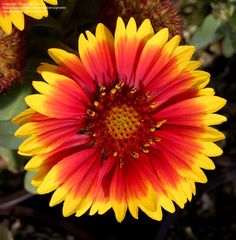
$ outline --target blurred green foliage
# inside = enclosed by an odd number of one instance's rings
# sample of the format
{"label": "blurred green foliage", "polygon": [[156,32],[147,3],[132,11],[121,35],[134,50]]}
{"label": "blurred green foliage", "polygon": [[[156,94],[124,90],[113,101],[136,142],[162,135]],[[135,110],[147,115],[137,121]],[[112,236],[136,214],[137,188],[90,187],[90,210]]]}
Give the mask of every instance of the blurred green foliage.
{"label": "blurred green foliage", "polygon": [[11,232],[10,231],[7,226],[8,225],[3,224],[5,223],[0,223],[0,239],[3,240],[12,240],[14,239]]}
{"label": "blurred green foliage", "polygon": [[11,89],[8,93],[0,96],[0,162],[1,160],[0,168],[5,168],[13,172],[23,171],[23,166],[25,161],[23,157],[17,154],[17,149],[22,140],[15,137],[14,133],[17,127],[11,123],[11,119],[27,107],[24,101],[24,97],[31,93],[32,89],[29,84],[19,84]]}
{"label": "blurred green foliage", "polygon": [[217,42],[220,44],[220,48],[221,54],[226,57],[230,57],[236,53],[236,0],[225,0],[217,1],[219,0],[207,1],[197,1],[193,0],[189,1],[185,0],[180,2],[180,11],[183,17],[186,40],[189,44],[195,45],[198,50],[209,47],[209,45],[213,44]]}
{"label": "blurred green foliage", "polygon": [[31,182],[31,181],[33,177],[36,173],[35,171],[28,171],[25,173],[24,182],[24,187],[26,191],[27,189],[27,191],[32,193],[36,193],[36,189],[38,189],[32,185]]}

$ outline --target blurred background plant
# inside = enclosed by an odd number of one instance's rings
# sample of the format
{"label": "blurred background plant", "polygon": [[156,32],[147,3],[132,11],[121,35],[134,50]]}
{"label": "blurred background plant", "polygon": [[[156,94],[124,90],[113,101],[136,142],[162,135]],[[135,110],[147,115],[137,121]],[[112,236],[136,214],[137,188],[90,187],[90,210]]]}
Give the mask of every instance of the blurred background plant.
{"label": "blurred background plant", "polygon": [[[208,0],[204,1],[192,0],[177,0],[171,2],[182,18],[178,20],[180,25],[177,32],[181,33],[179,29],[183,29],[184,42],[197,46],[196,57],[201,59],[202,68],[212,73],[212,80],[210,84],[215,88],[217,95],[227,98],[229,104],[220,112],[228,117],[228,122],[220,127],[227,139],[218,143],[224,148],[224,156],[215,159],[217,170],[209,173],[209,183],[204,186],[198,186],[199,191],[196,197],[181,214],[177,213],[166,217],[158,226],[141,215],[141,223],[150,223],[149,234],[146,239],[204,239],[220,239],[216,238],[222,235],[222,239],[236,239],[236,216],[231,213],[236,213],[235,203],[236,199],[236,106],[236,83],[234,79],[236,75],[236,0]],[[116,0],[112,2],[105,0],[59,0],[59,9],[50,9],[48,17],[41,20],[27,19],[27,27],[25,31],[25,63],[23,77],[20,81],[14,81],[15,85],[0,94],[0,208],[10,201],[9,208],[18,202],[7,197],[8,194],[21,202],[31,195],[25,192],[36,193],[30,182],[32,176],[24,173],[24,165],[28,158],[17,155],[17,148],[22,140],[13,136],[17,127],[11,124],[11,119],[25,108],[24,97],[33,91],[31,85],[32,80],[41,78],[36,71],[41,62],[49,62],[47,48],[58,47],[77,54],[77,42],[79,34],[86,30],[94,30],[96,25],[100,20],[104,22],[115,21],[117,15],[121,14],[123,3],[129,4],[128,0]],[[9,231],[13,229],[20,240],[15,221],[8,221],[0,224],[0,240],[12,240],[14,236]],[[156,11],[153,4],[158,4],[162,1],[146,0],[135,0],[138,7],[142,6],[141,12],[148,11],[142,17],[152,16]],[[155,14],[155,22],[168,18],[169,11],[163,11],[160,19]],[[126,19],[135,14],[129,5],[125,5],[129,11],[125,11]],[[8,50],[0,44],[0,59]],[[0,84],[6,79],[1,76],[6,67],[2,68],[0,62]],[[118,230],[117,236],[123,232],[114,224],[114,229]],[[113,235],[112,228],[108,232],[109,237]],[[214,224],[219,225],[219,229],[213,229]],[[91,226],[98,231],[99,222],[97,227]],[[110,237],[102,239],[119,239]],[[0,43],[4,35],[0,35]],[[137,231],[137,239],[141,230]],[[103,217],[104,222],[110,222]],[[44,237],[39,239],[52,239]],[[228,209],[224,204],[228,203]],[[218,220],[223,216],[224,220]],[[114,22],[109,23],[114,26]],[[23,195],[22,188],[25,191]]]}

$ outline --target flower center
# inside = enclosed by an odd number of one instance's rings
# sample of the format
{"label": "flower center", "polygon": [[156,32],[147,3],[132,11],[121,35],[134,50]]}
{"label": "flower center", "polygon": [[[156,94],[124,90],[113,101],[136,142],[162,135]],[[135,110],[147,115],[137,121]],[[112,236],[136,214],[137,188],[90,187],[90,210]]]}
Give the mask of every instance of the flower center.
{"label": "flower center", "polygon": [[105,119],[105,123],[107,127],[109,134],[115,139],[127,139],[133,136],[133,135],[137,130],[141,124],[139,117],[139,115],[136,110],[131,106],[126,105],[128,104],[124,104],[120,106],[121,107],[116,106],[111,109],[108,113]]}
{"label": "flower center", "polygon": [[118,157],[121,167],[129,157],[138,158],[142,152],[143,153],[148,154],[151,145],[160,140],[157,136],[156,130],[165,122],[163,121],[156,121],[154,117],[155,110],[158,103],[150,101],[150,94],[141,91],[130,87],[120,82],[115,85],[115,88],[109,88],[101,87],[95,98],[94,104],[87,111],[88,118],[85,119],[85,131],[92,135],[92,145],[101,150],[103,160],[105,160],[111,155]]}

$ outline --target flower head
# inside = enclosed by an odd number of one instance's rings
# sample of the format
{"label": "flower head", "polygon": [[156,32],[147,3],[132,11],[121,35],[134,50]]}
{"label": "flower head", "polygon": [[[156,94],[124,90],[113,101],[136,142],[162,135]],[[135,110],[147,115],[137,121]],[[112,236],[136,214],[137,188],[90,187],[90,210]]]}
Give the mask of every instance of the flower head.
{"label": "flower head", "polygon": [[68,216],[75,213],[77,217],[87,212],[91,215],[96,213],[101,214],[112,208],[118,221],[122,221],[128,209],[134,218],[138,218],[138,208],[154,219],[162,220],[162,207],[171,213],[175,211],[174,202],[182,208],[195,192],[195,182],[205,183],[207,179],[201,168],[214,170],[214,164],[209,157],[221,155],[222,151],[214,142],[224,138],[222,133],[209,126],[226,121],[226,117],[213,113],[225,105],[226,101],[214,95],[213,88],[205,88],[211,76],[206,72],[194,69],[199,68],[200,62],[190,60],[195,48],[191,46],[178,46],[181,37],[176,36],[168,40],[168,29],[163,29],[155,34],[149,20],[145,20],[138,29],[132,17],[126,26],[121,18],[118,18],[114,40],[112,35],[104,25],[98,24],[95,35],[88,31],[79,37],[79,57],[60,49],[49,49],[49,55],[59,65],[44,64],[38,68],[45,81],[34,81],[33,86],[40,93],[27,96],[25,100],[30,108],[18,115],[12,122],[22,124],[15,134],[20,137],[29,136],[19,147],[20,154],[32,157],[24,169],[38,171],[31,184],[38,187],[38,193],[43,194],[54,191],[50,203],[50,207],[64,201],[63,215]]}
{"label": "flower head", "polygon": [[171,0],[112,0],[114,1],[106,0],[99,0],[101,7],[99,14],[99,18],[101,22],[108,26],[110,30],[114,30],[116,25],[116,20],[119,15],[124,19],[124,22],[128,22],[128,21],[132,15],[135,18],[138,25],[140,25],[144,20],[149,18],[155,31],[156,32],[163,28],[168,28],[170,37],[174,36],[178,34],[182,37],[183,33],[182,24],[182,20],[175,7]]}
{"label": "flower head", "polygon": [[40,19],[48,16],[48,11],[45,2],[55,5],[57,4],[57,0],[40,0],[36,1],[28,0],[20,0],[16,1],[10,0],[0,0],[0,26],[6,34],[11,34],[12,30],[12,24],[17,28],[20,30],[23,30],[25,25],[24,14],[36,19]]}
{"label": "flower head", "polygon": [[10,89],[10,87],[16,83],[16,82],[20,82],[22,79],[24,65],[25,59],[25,37],[24,33],[21,32],[15,28],[14,27],[11,35],[6,35],[0,28],[0,93],[4,92]]}

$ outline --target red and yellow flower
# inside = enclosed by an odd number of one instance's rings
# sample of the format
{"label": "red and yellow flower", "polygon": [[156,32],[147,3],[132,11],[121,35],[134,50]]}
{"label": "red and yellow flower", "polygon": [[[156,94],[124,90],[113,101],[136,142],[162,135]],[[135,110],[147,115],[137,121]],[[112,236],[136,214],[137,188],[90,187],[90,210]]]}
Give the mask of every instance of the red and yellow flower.
{"label": "red and yellow flower", "polygon": [[17,28],[20,30],[23,30],[25,25],[24,14],[36,19],[41,19],[48,16],[48,11],[45,2],[50,4],[55,5],[57,4],[57,0],[17,0],[19,1],[13,0],[0,0],[0,28],[2,28],[5,33],[10,34],[11,34],[12,30],[12,24]]}
{"label": "red and yellow flower", "polygon": [[134,218],[138,218],[139,209],[155,220],[162,220],[162,208],[170,212],[175,212],[175,203],[182,208],[195,192],[195,182],[206,183],[207,179],[202,169],[214,169],[214,164],[209,157],[219,156],[223,152],[214,142],[224,138],[223,134],[210,126],[226,121],[225,117],[214,113],[225,105],[226,100],[215,95],[214,89],[206,87],[210,79],[209,73],[197,69],[201,62],[190,60],[194,52],[194,46],[179,46],[180,37],[178,35],[168,40],[168,29],[163,29],[155,34],[149,20],[145,20],[138,29],[133,18],[125,25],[122,19],[118,17],[114,40],[112,35],[104,25],[98,24],[95,35],[88,31],[79,37],[79,57],[60,49],[49,49],[49,55],[58,65],[44,63],[38,69],[45,81],[34,81],[33,86],[40,93],[27,96],[25,100],[30,108],[16,116],[12,122],[23,125],[16,132],[17,137],[29,137],[19,146],[19,154],[32,157],[24,169],[38,171],[31,184],[38,187],[38,194],[44,194],[54,191],[50,203],[51,207],[64,201],[63,215],[68,216],[75,213],[77,217],[87,212],[90,216],[96,213],[102,214],[112,208],[118,221],[122,222],[128,209]]}

